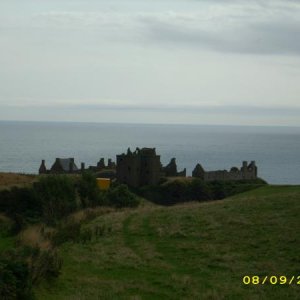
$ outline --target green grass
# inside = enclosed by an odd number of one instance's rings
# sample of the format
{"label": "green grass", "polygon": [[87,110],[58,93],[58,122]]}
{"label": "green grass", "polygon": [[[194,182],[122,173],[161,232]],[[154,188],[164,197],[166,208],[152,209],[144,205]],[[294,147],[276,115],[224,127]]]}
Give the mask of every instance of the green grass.
{"label": "green grass", "polygon": [[0,254],[3,251],[8,250],[13,248],[15,244],[15,238],[13,237],[6,237],[0,236]]}
{"label": "green grass", "polygon": [[0,214],[0,253],[6,250],[8,250],[14,247],[15,243],[15,237],[11,237],[10,234],[11,229],[13,224],[11,220],[3,215],[4,214]]}
{"label": "green grass", "polygon": [[112,230],[86,244],[67,243],[61,246],[60,252],[64,259],[64,263],[60,277],[50,282],[43,281],[36,290],[37,299],[176,299],[299,299],[300,285],[243,285],[242,278],[246,275],[269,276],[273,275],[300,276],[300,258],[299,254],[300,244],[300,186],[267,186],[220,201],[201,203],[192,203],[170,207],[164,207],[147,205],[138,209],[111,213],[100,217],[85,226],[92,227],[100,225],[113,228]]}

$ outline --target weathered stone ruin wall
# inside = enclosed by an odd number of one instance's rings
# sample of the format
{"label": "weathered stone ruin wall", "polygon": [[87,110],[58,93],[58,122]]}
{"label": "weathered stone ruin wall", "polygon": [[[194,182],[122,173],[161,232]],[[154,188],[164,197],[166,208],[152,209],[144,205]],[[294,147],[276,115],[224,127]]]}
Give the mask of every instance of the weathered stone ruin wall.
{"label": "weathered stone ruin wall", "polygon": [[75,163],[74,158],[70,158],[66,159],[62,158],[56,158],[55,162],[53,164],[50,169],[47,169],[45,162],[43,159],[39,168],[39,174],[66,174],[70,173],[72,174],[81,173],[88,170],[96,173],[103,172],[105,171],[107,174],[108,170],[111,174],[114,173],[115,175],[116,164],[110,159],[108,159],[108,163],[106,166],[104,158],[100,159],[96,166],[89,166],[86,170],[85,165],[85,163],[81,163],[81,166],[79,170],[77,166]]}
{"label": "weathered stone ruin wall", "polygon": [[125,183],[131,186],[135,187],[139,186],[139,181],[141,165],[141,162],[139,158],[135,156],[122,154],[123,155],[117,155],[117,161],[116,174],[118,182],[123,183]]}
{"label": "weathered stone ruin wall", "polygon": [[186,168],[183,170],[179,172],[177,170],[176,158],[172,158],[169,163],[169,164],[164,167],[162,167],[162,170],[164,174],[164,176],[169,177],[186,177]]}
{"label": "weathered stone ruin wall", "polygon": [[155,148],[145,148],[141,149],[137,148],[135,152],[131,152],[129,148],[126,154],[117,155],[117,165],[116,170],[117,180],[122,183],[125,183],[129,185],[134,187],[138,187],[144,185],[156,185],[161,177],[161,171],[160,156],[156,155]]}
{"label": "weathered stone ruin wall", "polygon": [[230,171],[225,170],[209,171],[205,171],[200,164],[199,165],[198,163],[193,172],[193,177],[196,177],[202,179],[206,181],[221,180],[221,181],[226,180],[245,180],[256,179],[257,177],[257,168],[254,160],[249,164],[245,161],[244,161],[242,166],[239,170],[237,167],[232,167]]}
{"label": "weathered stone ruin wall", "polygon": [[[73,158],[64,159],[58,158],[48,171],[45,164],[45,160],[42,160],[39,170],[39,174],[45,174],[52,173],[56,174],[71,173],[81,173],[87,170],[91,171],[102,177],[113,178],[117,178],[118,182],[127,184],[133,187],[139,187],[145,185],[156,185],[162,177],[186,177],[186,169],[180,172],[177,171],[176,159],[172,158],[169,164],[163,167],[160,161],[160,156],[156,154],[155,148],[138,148],[133,152],[128,148],[127,152],[116,156],[116,164],[109,158],[106,166],[104,158],[100,159],[96,166],[91,166],[86,169],[84,163],[80,163],[82,168],[78,169]],[[257,168],[254,160],[249,165],[247,161],[244,161],[241,168],[233,167],[229,171],[225,170],[205,171],[201,165],[197,164],[192,173],[192,176],[206,181],[221,180],[249,180],[257,178]]]}
{"label": "weathered stone ruin wall", "polygon": [[101,157],[96,166],[89,166],[88,170],[95,172],[97,172],[105,170],[112,170],[116,169],[116,165],[113,161],[112,163],[112,159],[109,158],[108,160],[108,164],[106,166],[105,161],[105,159]]}

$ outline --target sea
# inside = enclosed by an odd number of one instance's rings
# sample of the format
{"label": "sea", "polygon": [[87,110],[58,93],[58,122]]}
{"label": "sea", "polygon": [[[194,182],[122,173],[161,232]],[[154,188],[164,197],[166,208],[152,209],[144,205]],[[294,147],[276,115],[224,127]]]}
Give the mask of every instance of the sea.
{"label": "sea", "polygon": [[86,166],[95,165],[101,157],[116,160],[116,155],[126,152],[129,146],[133,151],[137,147],[147,147],[156,148],[157,154],[161,156],[161,162],[165,165],[175,156],[178,170],[187,169],[187,175],[191,175],[193,169],[197,163],[201,164],[205,170],[229,170],[232,166],[241,167],[243,161],[256,161],[258,168],[258,176],[273,184],[300,184],[300,127],[226,126],[180,125],[139,124],[77,123],[0,121],[0,172],[37,173],[42,159],[45,159],[48,168],[53,164],[56,157],[65,158],[74,157],[78,168],[81,162],[85,162]]}

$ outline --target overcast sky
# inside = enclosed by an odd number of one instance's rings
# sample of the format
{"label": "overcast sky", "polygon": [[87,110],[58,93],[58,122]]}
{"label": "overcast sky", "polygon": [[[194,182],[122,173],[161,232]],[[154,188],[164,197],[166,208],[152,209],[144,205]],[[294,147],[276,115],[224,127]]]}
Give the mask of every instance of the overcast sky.
{"label": "overcast sky", "polygon": [[103,122],[215,124],[248,125],[283,125],[300,126],[300,0],[257,0],[253,1],[233,0],[118,0],[103,1],[99,0],[0,0],[0,120],[39,120]]}

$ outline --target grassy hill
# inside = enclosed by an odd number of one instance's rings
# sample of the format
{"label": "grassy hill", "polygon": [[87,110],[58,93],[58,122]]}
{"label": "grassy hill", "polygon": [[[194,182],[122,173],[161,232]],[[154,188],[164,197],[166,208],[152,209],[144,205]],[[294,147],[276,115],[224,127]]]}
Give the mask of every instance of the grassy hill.
{"label": "grassy hill", "polygon": [[37,176],[35,175],[20,174],[14,173],[6,173],[0,172],[0,190],[3,189],[7,189],[12,187],[13,186],[19,186],[17,187],[27,186],[31,184],[36,180]]}
{"label": "grassy hill", "polygon": [[10,249],[14,247],[15,237],[8,236],[7,232],[8,233],[11,230],[13,222],[3,214],[0,214],[0,253],[5,250]]}
{"label": "grassy hill", "polygon": [[84,225],[83,230],[101,228],[101,234],[87,243],[76,243],[68,242],[61,245],[59,249],[64,261],[61,276],[50,282],[43,281],[35,290],[37,299],[173,299],[299,299],[300,285],[243,285],[242,278],[246,275],[272,276],[273,275],[300,276],[300,186],[266,186],[225,200],[202,203],[191,203],[169,207],[156,206],[146,203],[138,209],[129,209],[107,213]]}

